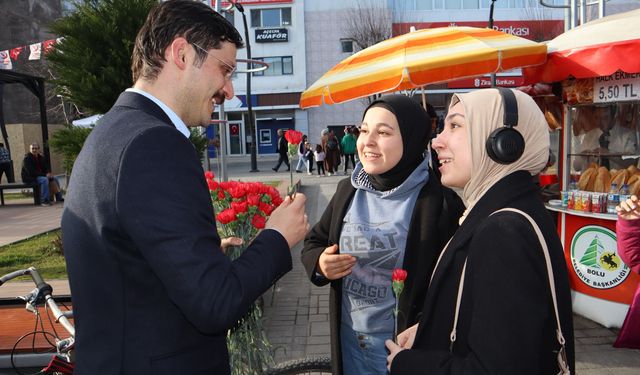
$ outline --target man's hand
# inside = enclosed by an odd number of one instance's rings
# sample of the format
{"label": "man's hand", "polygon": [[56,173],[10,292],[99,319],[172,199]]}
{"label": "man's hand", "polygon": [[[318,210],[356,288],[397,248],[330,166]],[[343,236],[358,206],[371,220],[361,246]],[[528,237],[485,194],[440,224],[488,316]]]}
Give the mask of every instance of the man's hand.
{"label": "man's hand", "polygon": [[231,246],[239,246],[243,244],[243,239],[238,237],[227,237],[221,239],[221,243],[220,247],[222,251],[222,252],[226,254],[227,249]]}
{"label": "man's hand", "polygon": [[386,340],[385,344],[390,353],[387,358],[387,367],[388,371],[390,371],[392,363],[396,355],[401,351],[406,349],[403,348],[395,343],[391,340]]}
{"label": "man's hand", "polygon": [[418,327],[418,324],[415,324],[399,334],[398,333],[397,340],[399,346],[404,349],[408,349],[412,348],[415,338]]}
{"label": "man's hand", "polygon": [[616,208],[619,217],[626,220],[635,220],[640,218],[640,205],[638,197],[632,194],[632,196],[619,204]]}
{"label": "man's hand", "polygon": [[297,193],[294,201],[287,195],[281,205],[272,212],[266,224],[265,229],[274,229],[283,235],[287,241],[291,249],[304,238],[309,229],[309,225],[307,216],[305,212],[305,208],[306,196],[301,193]]}
{"label": "man's hand", "polygon": [[356,264],[356,259],[354,256],[347,254],[336,254],[339,246],[334,244],[334,245],[327,247],[320,256],[317,265],[317,271],[329,280],[334,280],[339,279],[351,273],[352,267]]}

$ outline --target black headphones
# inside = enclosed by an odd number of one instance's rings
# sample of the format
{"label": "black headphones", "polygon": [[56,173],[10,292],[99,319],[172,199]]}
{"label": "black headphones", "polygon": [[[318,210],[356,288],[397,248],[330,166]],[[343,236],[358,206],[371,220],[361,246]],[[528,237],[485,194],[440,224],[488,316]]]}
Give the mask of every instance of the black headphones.
{"label": "black headphones", "polygon": [[496,87],[502,97],[504,112],[504,126],[497,129],[492,132],[486,142],[486,150],[490,158],[496,162],[502,164],[509,164],[514,162],[520,158],[524,152],[525,144],[524,139],[520,133],[514,129],[518,122],[518,110],[517,101],[515,95],[511,89],[500,87]]}

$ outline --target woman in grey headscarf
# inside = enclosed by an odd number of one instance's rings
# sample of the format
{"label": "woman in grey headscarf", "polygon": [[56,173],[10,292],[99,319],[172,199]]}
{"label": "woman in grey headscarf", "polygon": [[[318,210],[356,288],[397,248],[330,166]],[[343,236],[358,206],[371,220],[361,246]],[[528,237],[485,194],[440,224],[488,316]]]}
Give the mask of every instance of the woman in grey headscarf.
{"label": "woman in grey headscarf", "polygon": [[398,337],[398,343],[386,342],[390,352],[388,363],[392,374],[414,374],[418,368],[422,374],[559,374],[558,354],[561,348],[557,334],[557,324],[543,252],[532,225],[523,215],[513,212],[495,212],[504,208],[516,208],[531,216],[540,228],[549,249],[561,330],[564,335],[567,363],[574,370],[573,329],[570,290],[563,250],[551,218],[540,199],[531,178],[544,168],[548,159],[549,135],[544,115],[528,95],[515,90],[518,119],[515,129],[524,138],[524,153],[512,163],[501,163],[491,158],[486,147],[487,140],[495,129],[503,126],[504,102],[498,89],[487,89],[453,96],[443,131],[432,143],[439,156],[442,185],[463,189],[462,197],[467,208],[460,221],[461,225],[443,251],[431,279],[419,325],[412,327]]}

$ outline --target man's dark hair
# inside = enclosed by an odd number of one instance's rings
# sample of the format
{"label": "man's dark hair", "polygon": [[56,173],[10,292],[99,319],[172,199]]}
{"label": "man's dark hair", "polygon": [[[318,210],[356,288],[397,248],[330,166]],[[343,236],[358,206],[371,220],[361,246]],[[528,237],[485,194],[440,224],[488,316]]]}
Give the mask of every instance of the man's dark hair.
{"label": "man's dark hair", "polygon": [[[222,42],[229,42],[234,44],[238,49],[243,47],[242,37],[232,24],[211,8],[201,2],[189,0],[170,0],[155,6],[150,12],[144,24],[137,35],[132,56],[132,77],[134,83],[140,78],[148,80],[156,79],[165,62],[164,53],[167,47],[178,37],[183,37],[190,43],[194,43],[206,50],[214,48],[219,49]],[[200,66],[206,59],[207,53],[195,47],[197,55],[195,65]]]}

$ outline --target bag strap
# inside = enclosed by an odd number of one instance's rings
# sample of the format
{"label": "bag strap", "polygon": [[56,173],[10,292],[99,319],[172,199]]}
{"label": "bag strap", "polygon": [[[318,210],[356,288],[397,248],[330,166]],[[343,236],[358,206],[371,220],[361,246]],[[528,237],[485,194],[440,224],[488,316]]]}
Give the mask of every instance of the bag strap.
{"label": "bag strap", "polygon": [[[544,254],[549,284],[555,313],[557,328],[557,340],[561,347],[557,359],[560,370],[559,375],[570,374],[570,370],[566,359],[565,340],[562,331],[557,304],[557,299],[555,289],[555,282],[547,244],[538,225],[535,222],[528,214],[518,209],[512,208],[503,208],[491,214],[508,211],[520,214],[528,220],[536,233]],[[456,338],[457,325],[466,269],[467,260],[465,259],[460,279],[457,296],[453,326],[450,336],[450,351],[452,351]],[[446,248],[446,246],[436,264],[436,269]]]}

